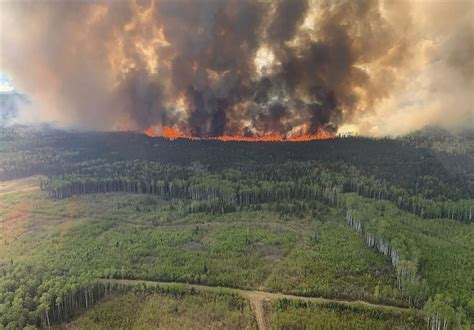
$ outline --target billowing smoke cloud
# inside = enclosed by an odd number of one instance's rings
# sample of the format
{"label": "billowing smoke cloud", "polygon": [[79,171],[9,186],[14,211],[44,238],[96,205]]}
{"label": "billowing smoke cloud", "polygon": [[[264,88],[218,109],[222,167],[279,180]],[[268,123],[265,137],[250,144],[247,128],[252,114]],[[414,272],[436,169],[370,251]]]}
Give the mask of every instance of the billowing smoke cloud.
{"label": "billowing smoke cloud", "polygon": [[24,95],[18,92],[14,91],[0,91],[0,127],[10,124],[13,119],[17,117],[19,110],[20,106],[29,103],[28,98]]}
{"label": "billowing smoke cloud", "polygon": [[198,136],[234,135],[255,136],[274,134],[293,136],[315,133],[319,131],[354,130],[368,134],[397,134],[426,124],[445,123],[453,126],[472,121],[472,98],[468,92],[473,86],[473,46],[472,3],[413,4],[375,1],[332,1],[286,0],[271,2],[239,0],[167,1],[133,0],[129,2],[31,2],[3,4],[2,66],[41,108],[45,120],[53,119],[75,126],[104,129],[136,129],[174,127],[187,134]]}

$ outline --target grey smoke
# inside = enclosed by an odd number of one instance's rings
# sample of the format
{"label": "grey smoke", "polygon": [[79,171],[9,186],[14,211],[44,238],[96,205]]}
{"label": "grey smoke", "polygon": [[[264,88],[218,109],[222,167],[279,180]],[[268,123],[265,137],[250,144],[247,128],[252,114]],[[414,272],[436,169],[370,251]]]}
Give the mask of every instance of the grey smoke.
{"label": "grey smoke", "polygon": [[12,122],[17,116],[19,112],[21,106],[23,106],[29,103],[29,99],[24,95],[18,92],[14,91],[8,92],[0,92],[0,127],[6,126]]}
{"label": "grey smoke", "polygon": [[[448,22],[427,38],[423,33],[433,26],[421,26],[411,10],[416,4],[386,2],[374,0],[344,1],[285,0],[270,2],[260,2],[248,0],[224,0],[138,1],[104,1],[88,2],[10,2],[4,5],[5,24],[22,28],[1,32],[5,45],[1,61],[42,108],[46,117],[83,127],[105,129],[118,128],[142,130],[154,125],[174,126],[186,133],[198,136],[288,134],[312,134],[321,129],[335,131],[342,125],[355,122],[361,130],[371,134],[373,127],[381,127],[387,115],[377,116],[380,104],[400,94],[415,73],[413,62],[421,39],[448,35],[427,61],[435,68],[438,60],[439,73],[449,71],[449,83],[442,84],[432,81],[431,90],[442,89],[442,94],[429,91],[420,96],[424,100],[438,98],[441,104],[454,105],[448,96],[452,90],[459,90],[460,104],[472,82],[472,23],[461,29]],[[265,47],[275,56],[268,68],[258,74],[255,61],[258,52]],[[454,22],[463,21],[457,17],[468,11],[464,7],[448,16]],[[444,122],[443,118],[431,117],[425,121]],[[451,77],[451,73],[458,71],[465,77]],[[178,100],[184,100],[184,110],[177,107]],[[396,121],[389,129],[402,130]],[[420,117],[410,115],[410,120],[421,122]],[[397,108],[388,110],[390,115],[396,112]],[[374,115],[374,122],[365,119]],[[465,31],[461,35],[452,31]]]}

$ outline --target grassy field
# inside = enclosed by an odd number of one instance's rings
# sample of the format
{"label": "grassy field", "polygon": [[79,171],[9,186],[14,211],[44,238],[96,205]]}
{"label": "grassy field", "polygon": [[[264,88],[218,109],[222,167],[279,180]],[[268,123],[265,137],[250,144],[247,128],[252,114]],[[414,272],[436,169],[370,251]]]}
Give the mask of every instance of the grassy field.
{"label": "grassy field", "polygon": [[188,294],[178,297],[162,294],[128,293],[107,297],[92,309],[87,311],[75,321],[57,328],[60,329],[257,329],[257,325],[248,301],[235,295],[229,294],[222,294],[201,292],[192,295]]}

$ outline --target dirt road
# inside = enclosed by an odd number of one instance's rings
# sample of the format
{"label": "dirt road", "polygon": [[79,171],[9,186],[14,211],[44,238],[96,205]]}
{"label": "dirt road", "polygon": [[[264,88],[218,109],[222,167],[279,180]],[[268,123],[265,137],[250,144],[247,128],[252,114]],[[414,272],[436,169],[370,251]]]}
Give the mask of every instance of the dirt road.
{"label": "dirt road", "polygon": [[282,299],[306,301],[319,304],[330,303],[336,303],[344,305],[357,306],[377,309],[394,312],[413,312],[413,309],[387,305],[371,303],[359,300],[355,301],[342,300],[338,299],[329,299],[318,297],[307,297],[287,294],[253,290],[246,290],[223,287],[217,287],[193,284],[170,282],[149,281],[137,280],[103,279],[98,280],[104,283],[112,283],[128,285],[137,285],[143,283],[150,286],[157,285],[163,287],[181,285],[188,288],[193,288],[198,291],[226,292],[239,294],[241,296],[249,300],[254,310],[259,329],[267,329],[263,307],[263,302]]}

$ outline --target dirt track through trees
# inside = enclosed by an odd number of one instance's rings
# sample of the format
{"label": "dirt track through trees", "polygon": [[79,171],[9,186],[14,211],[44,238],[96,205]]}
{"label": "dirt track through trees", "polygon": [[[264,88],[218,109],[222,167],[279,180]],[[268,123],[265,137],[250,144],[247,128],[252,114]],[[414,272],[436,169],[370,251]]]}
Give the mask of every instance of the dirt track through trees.
{"label": "dirt track through trees", "polygon": [[318,297],[310,297],[253,290],[245,290],[233,288],[207,286],[203,285],[174,282],[163,282],[155,281],[133,280],[107,279],[100,279],[99,281],[103,283],[110,283],[126,285],[135,285],[144,284],[152,286],[158,286],[163,287],[181,285],[186,288],[192,288],[198,291],[222,292],[235,293],[249,300],[254,310],[256,319],[260,330],[267,329],[263,307],[263,303],[266,301],[278,300],[282,299],[306,301],[318,304],[332,303],[336,303],[348,306],[355,306],[378,309],[380,310],[392,312],[419,312],[413,309],[395,306],[371,303],[359,300],[355,301],[342,300],[338,299],[330,299]]}

